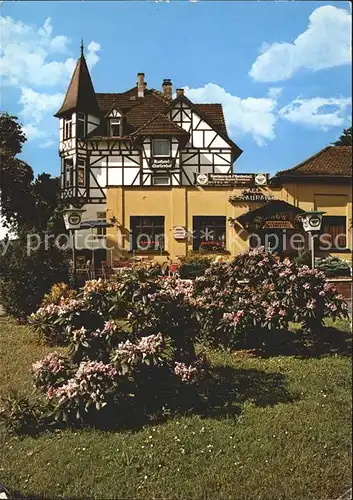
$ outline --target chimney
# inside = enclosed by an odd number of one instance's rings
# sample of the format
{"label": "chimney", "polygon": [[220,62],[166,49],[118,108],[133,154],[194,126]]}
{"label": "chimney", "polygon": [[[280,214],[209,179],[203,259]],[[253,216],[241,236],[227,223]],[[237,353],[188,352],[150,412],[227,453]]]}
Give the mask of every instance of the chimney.
{"label": "chimney", "polygon": [[164,96],[168,97],[168,98],[172,99],[172,83],[170,79],[164,79],[163,82],[162,87]]}
{"label": "chimney", "polygon": [[177,97],[180,97],[184,95],[184,89],[180,88],[178,89],[176,89],[176,93]]}
{"label": "chimney", "polygon": [[138,97],[144,97],[144,91],[146,87],[146,82],[145,84],[144,78],[145,74],[143,73],[138,73],[137,76],[137,83]]}

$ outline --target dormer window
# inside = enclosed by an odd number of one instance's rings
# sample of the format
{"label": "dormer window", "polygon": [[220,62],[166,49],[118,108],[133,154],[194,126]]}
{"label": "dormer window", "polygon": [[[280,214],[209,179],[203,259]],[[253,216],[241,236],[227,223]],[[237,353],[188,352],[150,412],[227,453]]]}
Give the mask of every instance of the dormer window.
{"label": "dormer window", "polygon": [[77,126],[76,124],[77,130],[76,129],[77,134],[77,138],[84,138],[86,134],[86,124],[85,115],[82,113],[77,113]]}
{"label": "dormer window", "polygon": [[72,137],[72,121],[71,117],[69,118],[64,119],[64,140],[68,139]]}
{"label": "dormer window", "polygon": [[112,118],[109,120],[110,132],[110,136],[122,136],[122,121],[120,117],[114,117],[116,118]]}
{"label": "dormer window", "polygon": [[171,147],[170,140],[168,139],[153,139],[152,144],[152,156],[155,157],[169,157],[171,154]]}

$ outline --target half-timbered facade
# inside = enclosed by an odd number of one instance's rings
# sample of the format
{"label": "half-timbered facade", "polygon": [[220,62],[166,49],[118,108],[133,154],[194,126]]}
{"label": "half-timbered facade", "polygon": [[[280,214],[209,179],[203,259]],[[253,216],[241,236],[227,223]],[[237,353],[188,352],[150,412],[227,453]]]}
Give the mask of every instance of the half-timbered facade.
{"label": "half-timbered facade", "polygon": [[169,186],[194,185],[196,173],[231,173],[234,160],[243,152],[228,136],[221,104],[193,104],[184,94],[182,89],[177,89],[176,98],[172,98],[172,82],[166,78],[163,82],[162,91],[147,88],[143,73],[138,73],[136,86],[122,93],[95,93],[82,50],[62,106],[55,116],[60,119],[60,145],[62,197],[70,203],[105,206],[107,186]]}

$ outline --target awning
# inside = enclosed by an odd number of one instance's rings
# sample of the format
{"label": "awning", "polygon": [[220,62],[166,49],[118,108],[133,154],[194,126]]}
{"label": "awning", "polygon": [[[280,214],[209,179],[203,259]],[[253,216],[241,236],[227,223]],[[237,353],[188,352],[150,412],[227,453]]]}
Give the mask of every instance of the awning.
{"label": "awning", "polygon": [[288,203],[280,200],[271,200],[264,205],[258,208],[245,213],[241,215],[236,219],[244,229],[285,229],[302,229],[302,226],[300,214],[305,211]]}

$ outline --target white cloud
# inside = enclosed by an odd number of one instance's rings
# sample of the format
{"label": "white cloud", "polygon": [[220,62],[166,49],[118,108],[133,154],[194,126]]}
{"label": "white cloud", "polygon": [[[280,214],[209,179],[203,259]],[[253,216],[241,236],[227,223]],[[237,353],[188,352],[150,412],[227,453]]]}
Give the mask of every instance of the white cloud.
{"label": "white cloud", "polygon": [[319,128],[325,131],[332,127],[339,127],[343,126],[348,117],[348,111],[351,104],[351,100],[347,98],[325,98],[315,97],[317,98],[308,99],[296,98],[290,103],[279,110],[279,116],[293,123],[312,126]]}
{"label": "white cloud", "polygon": [[43,129],[39,128],[34,125],[30,123],[26,124],[22,127],[25,134],[28,140],[42,139],[47,138],[47,133]]}
{"label": "white cloud", "polygon": [[[11,18],[0,16],[1,39],[0,62],[2,73],[2,84],[14,86],[43,86],[66,85],[73,71],[76,60],[70,56],[63,59],[63,55],[69,54],[70,38],[63,35],[53,35],[53,29],[50,18],[46,19],[42,27],[37,28]],[[87,48],[87,63],[91,69],[99,60],[98,52],[100,48],[99,44],[92,41]]]}
{"label": "white cloud", "polygon": [[48,112],[52,113],[58,110],[63,101],[64,97],[64,93],[56,93],[52,94],[37,92],[30,88],[26,87],[21,87],[21,96],[19,102],[23,107],[21,111],[21,115],[30,122],[38,124]]}
{"label": "white cloud", "polygon": [[271,140],[275,138],[275,132],[276,114],[275,110],[277,103],[275,100],[268,97],[260,98],[255,98],[249,97],[244,99],[229,93],[223,88],[216,84],[212,83],[208,83],[204,87],[198,88],[194,88],[184,87],[185,93],[192,101],[202,103],[222,103],[225,118],[229,132],[236,136],[240,136],[244,134],[251,134],[258,145],[261,146],[265,145],[267,140]]}
{"label": "white cloud", "polygon": [[274,99],[276,100],[282,93],[283,92],[283,88],[281,87],[270,87],[267,94],[269,98]]}
{"label": "white cloud", "polygon": [[[54,35],[51,19],[47,18],[41,27],[32,26],[11,18],[0,16],[1,43],[0,52],[1,84],[11,86],[21,91],[18,103],[23,107],[18,114],[24,120],[24,130],[29,141],[38,139],[40,148],[54,146],[58,134],[56,121],[51,115],[58,110],[64,99],[64,93],[58,90],[66,90],[77,60],[70,56],[70,48],[71,40],[66,35]],[[99,60],[100,44],[92,40],[87,46],[86,55],[87,66],[91,69]],[[75,52],[79,55],[79,46]],[[49,91],[53,86],[55,91]],[[36,90],[39,86],[40,91]]]}
{"label": "white cloud", "polygon": [[288,79],[301,69],[306,69],[314,71],[351,63],[351,15],[347,10],[328,5],[315,9],[310,16],[308,28],[292,42],[277,42],[270,45],[264,44],[260,54],[254,62],[249,73],[254,80],[266,82],[274,82]]}

